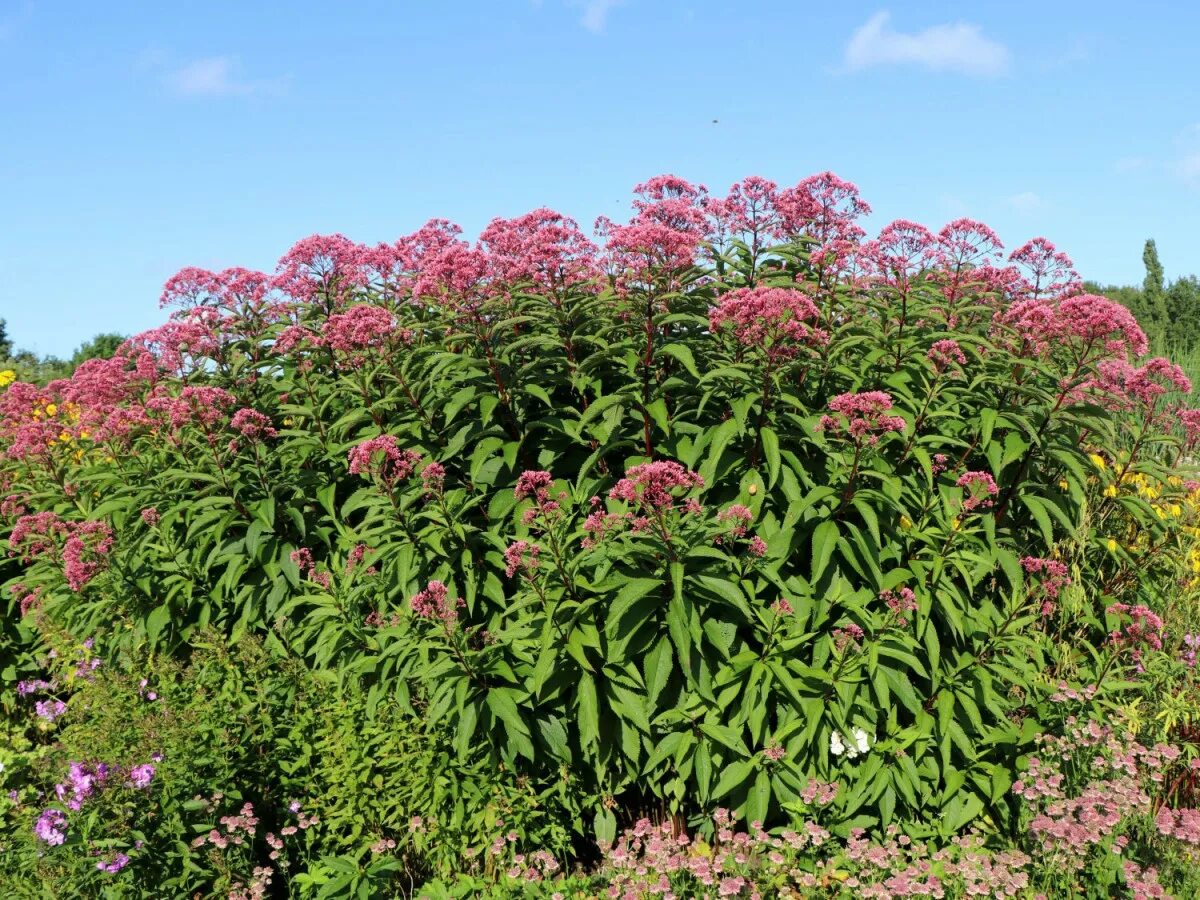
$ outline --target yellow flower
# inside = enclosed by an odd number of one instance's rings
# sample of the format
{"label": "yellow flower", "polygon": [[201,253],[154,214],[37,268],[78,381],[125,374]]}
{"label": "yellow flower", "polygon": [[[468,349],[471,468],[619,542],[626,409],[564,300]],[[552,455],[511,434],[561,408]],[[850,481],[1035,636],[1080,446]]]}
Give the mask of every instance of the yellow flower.
{"label": "yellow flower", "polygon": [[1103,457],[1096,453],[1092,453],[1088,456],[1095,466],[1100,470],[1106,470],[1106,462]]}
{"label": "yellow flower", "polygon": [[5,387],[12,383],[16,380],[16,372],[10,369],[0,370],[0,388]]}
{"label": "yellow flower", "polygon": [[45,410],[47,415],[52,416],[56,415],[58,410],[57,405],[53,403],[46,404]]}
{"label": "yellow flower", "polygon": [[899,525],[902,531],[907,531],[913,528],[913,521],[907,516],[902,514],[899,520]]}
{"label": "yellow flower", "polygon": [[951,523],[952,530],[956,531],[959,530],[961,523],[960,517],[954,517]]}
{"label": "yellow flower", "polygon": [[1183,511],[1181,505],[1177,503],[1174,503],[1169,506],[1169,510],[1172,516],[1177,518],[1182,516]]}
{"label": "yellow flower", "polygon": [[1066,479],[1061,479],[1059,482],[1059,486],[1061,490],[1067,490],[1069,486]]}
{"label": "yellow flower", "polygon": [[1109,485],[1103,490],[1103,495],[1110,498],[1118,496],[1118,489],[1116,485],[1113,485]]}
{"label": "yellow flower", "polygon": [[1118,541],[1110,537],[1107,541],[1107,547],[1109,551],[1116,551],[1119,547]]}

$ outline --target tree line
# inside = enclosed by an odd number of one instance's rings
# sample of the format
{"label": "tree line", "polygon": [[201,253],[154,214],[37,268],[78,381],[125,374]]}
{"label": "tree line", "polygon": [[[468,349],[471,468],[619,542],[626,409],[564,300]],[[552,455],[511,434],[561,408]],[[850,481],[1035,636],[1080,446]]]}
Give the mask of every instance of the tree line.
{"label": "tree line", "polygon": [[110,358],[125,340],[125,336],[115,333],[101,333],[80,345],[68,360],[51,355],[41,356],[29,350],[17,348],[8,333],[6,321],[0,317],[0,371],[12,370],[20,380],[41,384],[60,378],[69,377],[81,363],[91,358]]}
{"label": "tree line", "polygon": [[1153,349],[1186,362],[1196,352],[1200,343],[1200,280],[1193,274],[1167,283],[1154,239],[1148,239],[1144,245],[1143,260],[1146,272],[1141,286],[1127,286],[1101,285],[1095,282],[1088,282],[1084,285],[1088,291],[1106,296],[1122,304],[1132,312],[1150,339]]}

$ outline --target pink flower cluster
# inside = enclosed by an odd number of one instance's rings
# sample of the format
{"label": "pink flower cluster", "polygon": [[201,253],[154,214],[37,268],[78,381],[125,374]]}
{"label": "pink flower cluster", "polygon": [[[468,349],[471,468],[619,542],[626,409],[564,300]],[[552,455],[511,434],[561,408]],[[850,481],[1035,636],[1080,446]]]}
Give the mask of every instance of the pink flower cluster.
{"label": "pink flower cluster", "polygon": [[886,392],[873,391],[861,393],[844,393],[834,397],[827,406],[834,415],[822,415],[817,428],[834,437],[846,437],[857,446],[875,445],[885,434],[904,431],[907,426],[906,421],[900,416],[887,415],[893,406],[891,397]]}
{"label": "pink flower cluster", "polygon": [[956,486],[964,489],[964,497],[962,506],[963,512],[971,512],[988,509],[992,506],[994,497],[999,493],[999,487],[990,473],[979,471],[967,471],[956,480]]}
{"label": "pink flower cluster", "polygon": [[1140,660],[1140,654],[1143,647],[1155,650],[1162,650],[1162,636],[1164,624],[1160,617],[1144,605],[1129,605],[1122,603],[1115,603],[1106,608],[1106,615],[1118,617],[1128,616],[1129,622],[1122,627],[1115,629],[1110,635],[1110,642],[1114,647],[1130,648],[1135,658]]}
{"label": "pink flower cluster", "polygon": [[1080,277],[1074,270],[1073,261],[1045,238],[1039,237],[1029,241],[1010,255],[1010,261],[1016,266],[1021,278],[1022,292],[1028,297],[1035,299],[1046,297],[1054,299],[1077,293],[1081,290],[1082,284]]}
{"label": "pink flower cluster", "polygon": [[1189,418],[1186,413],[1176,414],[1180,401],[1192,392],[1192,383],[1181,368],[1160,357],[1151,359],[1141,366],[1135,366],[1123,359],[1105,360],[1098,365],[1096,375],[1079,387],[1079,394],[1085,398],[1093,398],[1101,405],[1115,412],[1128,412],[1136,415],[1148,424],[1156,424],[1170,429],[1178,422],[1183,425],[1186,440],[1193,441],[1193,436],[1188,429],[1200,426],[1200,418]]}
{"label": "pink flower cluster", "polygon": [[371,305],[356,305],[343,312],[330,315],[324,324],[322,335],[325,345],[341,355],[340,360],[352,366],[360,366],[369,360],[369,351],[379,350],[395,343],[409,343],[412,339],[411,331],[399,328],[392,313],[380,307]]}
{"label": "pink flower cluster", "polygon": [[[733,504],[716,514],[716,522],[726,526],[728,535],[737,538],[744,537],[753,518],[752,510],[741,504]],[[721,543],[721,539],[719,535],[715,542]]]}
{"label": "pink flower cluster", "polygon": [[255,836],[260,819],[255,814],[253,804],[246,801],[237,815],[222,816],[218,823],[221,828],[213,828],[206,834],[200,835],[191,842],[192,848],[198,848],[207,844],[218,849],[225,849],[230,846],[242,846]]}
{"label": "pink flower cluster", "polygon": [[673,508],[679,493],[703,487],[704,481],[701,476],[672,461],[658,461],[628,467],[625,476],[608,492],[611,499],[625,502],[635,509],[647,512],[662,512]]}
{"label": "pink flower cluster", "polygon": [[1024,352],[1035,357],[1046,357],[1060,348],[1069,354],[1077,366],[1108,358],[1145,355],[1149,346],[1146,336],[1129,310],[1120,304],[1097,295],[1080,294],[1062,300],[1034,299],[1023,300],[997,314],[996,323],[1009,329],[1011,334],[1020,342]]}
{"label": "pink flower cluster", "polygon": [[[609,499],[626,504],[627,510],[611,513],[605,510],[599,497],[591,498],[592,512],[584,522],[583,529],[587,535],[583,542],[584,549],[594,547],[614,532],[626,527],[635,534],[653,530],[662,539],[669,540],[671,536],[669,517],[675,514],[698,516],[703,513],[703,506],[694,498],[681,496],[705,483],[701,476],[672,461],[657,461],[629,467],[625,474],[609,492]],[[752,547],[752,552],[765,551],[765,545],[760,542]]]}
{"label": "pink flower cluster", "polygon": [[852,645],[857,650],[865,636],[864,630],[858,625],[854,623],[849,623],[844,626],[834,629],[832,633],[835,647],[839,653],[843,652]]}
{"label": "pink flower cluster", "polygon": [[927,354],[927,358],[933,363],[935,370],[939,373],[943,372],[953,364],[966,367],[967,359],[958,342],[951,339],[943,339],[934,342]]}
{"label": "pink flower cluster", "polygon": [[350,450],[348,456],[350,473],[367,475],[389,489],[393,488],[400,482],[408,478],[421,458],[421,454],[415,451],[400,448],[398,441],[394,436],[385,434],[363,441]]}
{"label": "pink flower cluster", "polygon": [[300,572],[300,575],[328,590],[333,582],[330,572],[318,570],[317,564],[310,549],[306,548],[298,548],[290,553],[289,557],[292,563],[296,565]]}
{"label": "pink flower cluster", "polygon": [[1043,596],[1041,611],[1043,616],[1050,615],[1054,609],[1053,601],[1057,599],[1061,590],[1072,583],[1066,564],[1056,560],[1026,556],[1020,560],[1025,573],[1038,577],[1038,588]]}
{"label": "pink flower cluster", "polygon": [[544,529],[557,520],[561,512],[561,504],[568,497],[564,490],[552,496],[550,489],[554,479],[550,472],[539,470],[525,470],[519,477],[513,494],[516,500],[533,499],[533,505],[524,511],[522,519],[525,525],[537,525]]}
{"label": "pink flower cluster", "polygon": [[[1056,865],[1069,871],[1080,872],[1095,855],[1121,851],[1129,844],[1129,831],[1151,816],[1154,805],[1147,791],[1164,784],[1166,768],[1181,757],[1178,748],[1161,743],[1149,749],[1111,727],[1094,721],[1083,723],[1070,716],[1062,736],[1046,735],[1039,736],[1040,752],[1030,758],[1028,771],[1013,785],[1012,792],[1023,799],[1030,809],[1029,832],[1048,865]],[[1200,811],[1161,807],[1154,822],[1160,834],[1191,844],[1200,843]]]}
{"label": "pink flower cluster", "polygon": [[879,595],[896,618],[897,624],[901,627],[906,627],[908,623],[908,615],[917,610],[918,606],[915,593],[908,587],[902,586],[895,590],[884,590]]}
{"label": "pink flower cluster", "polygon": [[22,515],[18,518],[9,535],[10,555],[19,556],[22,562],[27,564],[37,557],[57,552],[60,541],[71,532],[71,525],[51,510]]}
{"label": "pink flower cluster", "polygon": [[442,581],[434,580],[428,583],[426,588],[410,598],[410,607],[418,617],[441,621],[448,629],[458,619],[458,610],[465,605],[461,597],[455,600],[449,599],[447,586]]}
{"label": "pink flower cluster", "polygon": [[600,271],[595,245],[584,236],[575,221],[549,209],[540,208],[513,219],[495,219],[481,233],[480,242],[487,252],[494,273],[503,282],[514,284],[527,283],[553,292],[593,282]]}
{"label": "pink flower cluster", "polygon": [[538,568],[541,547],[537,545],[524,540],[518,540],[509,545],[504,552],[507,577],[513,578],[519,571],[529,575]]}
{"label": "pink flower cluster", "polygon": [[762,349],[771,361],[791,359],[804,347],[818,347],[828,342],[828,333],[809,324],[820,318],[817,306],[804,294],[792,289],[761,287],[737,289],[724,294],[710,313],[710,327],[715,332],[728,327],[738,343],[745,347]]}
{"label": "pink flower cluster", "polygon": [[106,522],[96,520],[83,522],[72,526],[70,535],[64,544],[62,553],[66,580],[72,590],[79,591],[108,565],[108,558],[113,546],[113,535],[111,527]]}
{"label": "pink flower cluster", "polygon": [[[723,530],[713,538],[714,544],[721,546],[744,539],[748,533],[749,525],[753,519],[752,510],[741,504],[733,504],[718,512],[715,518],[717,523]],[[766,543],[759,535],[752,535],[747,542],[747,550],[752,556],[761,557],[765,555],[768,548]],[[699,510],[698,504],[691,506],[685,505],[685,511]]]}

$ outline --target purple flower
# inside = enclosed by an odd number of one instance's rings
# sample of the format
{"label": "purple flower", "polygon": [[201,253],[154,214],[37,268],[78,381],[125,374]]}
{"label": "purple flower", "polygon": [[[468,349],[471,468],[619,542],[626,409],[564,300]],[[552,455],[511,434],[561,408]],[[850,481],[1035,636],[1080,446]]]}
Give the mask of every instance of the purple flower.
{"label": "purple flower", "polygon": [[59,700],[36,701],[35,710],[38,716],[47,722],[52,723],[65,713],[67,708],[65,703]]}
{"label": "purple flower", "polygon": [[130,862],[130,858],[126,854],[118,853],[112,860],[106,863],[102,860],[97,862],[96,866],[99,871],[110,873],[115,873],[121,871]]}
{"label": "purple flower", "polygon": [[130,771],[130,782],[132,786],[139,789],[143,789],[149,786],[155,775],[155,767],[151,764],[145,764],[133,767]]}
{"label": "purple flower", "polygon": [[39,817],[34,827],[35,835],[45,843],[52,846],[64,844],[66,834],[67,821],[64,812],[55,808],[46,808]]}

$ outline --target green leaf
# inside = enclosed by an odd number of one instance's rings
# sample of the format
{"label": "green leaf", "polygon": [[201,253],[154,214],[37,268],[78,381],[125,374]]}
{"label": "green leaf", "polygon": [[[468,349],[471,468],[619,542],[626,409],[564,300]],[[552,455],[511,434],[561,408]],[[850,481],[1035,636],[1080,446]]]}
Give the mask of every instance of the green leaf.
{"label": "green leaf", "polygon": [[693,378],[699,379],[701,376],[697,369],[692,351],[685,345],[680,343],[668,343],[659,348],[660,352],[679,361]]}
{"label": "green leaf", "polygon": [[657,702],[658,697],[668,682],[672,669],[672,656],[670,640],[664,635],[644,658],[644,674],[648,701],[652,710]]}
{"label": "green leaf", "polygon": [[760,436],[765,460],[768,470],[768,487],[773,488],[778,480],[781,467],[781,461],[778,436],[774,430],[768,426],[763,426],[760,432]]}
{"label": "green leaf", "polygon": [[723,769],[710,799],[714,801],[719,800],[732,792],[746,782],[754,772],[754,766],[752,760],[736,760]]}
{"label": "green leaf", "polygon": [[164,603],[151,611],[146,620],[147,642],[152,645],[157,644],[159,637],[171,616],[171,612],[168,604]]}
{"label": "green leaf", "polygon": [[581,672],[577,697],[577,708],[580,745],[585,748],[589,746],[598,745],[599,731],[599,711],[596,687],[593,677],[588,672]]}
{"label": "green leaf", "polygon": [[612,810],[603,807],[596,811],[593,822],[594,833],[597,842],[606,845],[612,845],[616,838],[617,822],[615,814]]}
{"label": "green leaf", "polygon": [[812,564],[810,581],[815,585],[824,573],[830,562],[840,537],[840,533],[837,523],[832,520],[826,520],[819,523],[812,533]]}

